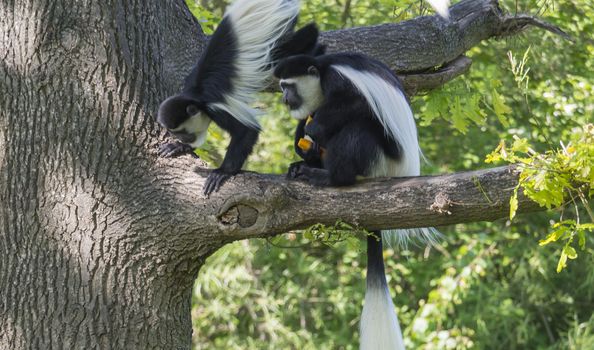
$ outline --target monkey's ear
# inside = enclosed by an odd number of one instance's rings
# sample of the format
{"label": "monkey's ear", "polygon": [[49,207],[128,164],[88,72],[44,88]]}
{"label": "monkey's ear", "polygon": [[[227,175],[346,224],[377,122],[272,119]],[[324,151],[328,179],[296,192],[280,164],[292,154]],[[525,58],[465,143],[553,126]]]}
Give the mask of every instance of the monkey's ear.
{"label": "monkey's ear", "polygon": [[308,67],[307,72],[309,75],[318,76],[319,76],[319,72],[317,68],[313,65]]}
{"label": "monkey's ear", "polygon": [[199,108],[196,105],[190,104],[186,107],[186,112],[189,117],[193,116],[199,113],[200,112]]}

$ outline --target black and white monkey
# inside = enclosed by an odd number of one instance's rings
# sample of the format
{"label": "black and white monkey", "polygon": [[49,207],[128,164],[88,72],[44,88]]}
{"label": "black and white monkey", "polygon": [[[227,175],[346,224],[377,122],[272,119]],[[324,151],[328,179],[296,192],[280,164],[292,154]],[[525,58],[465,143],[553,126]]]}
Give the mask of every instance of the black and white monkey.
{"label": "black and white monkey", "polygon": [[[380,62],[359,54],[340,53],[317,56],[298,55],[282,60],[273,73],[279,78],[284,102],[289,108],[291,116],[299,120],[295,140],[296,151],[304,160],[291,165],[287,177],[305,181],[318,186],[346,186],[354,184],[358,178],[409,176],[420,176],[420,151],[414,118],[400,81],[390,69]],[[368,259],[367,288],[361,320],[361,350],[404,349],[402,336],[385,277],[382,249],[382,238],[395,234],[397,239],[405,239],[411,236],[431,241],[436,231],[429,229],[417,229],[374,232],[368,238]]]}
{"label": "black and white monkey", "polygon": [[269,85],[275,61],[283,57],[297,54],[312,53],[322,48],[317,46],[318,29],[313,24],[306,26],[297,32],[293,32],[300,5],[299,0],[237,0],[227,8],[223,19],[210,39],[208,44],[197,64],[186,78],[182,92],[165,100],[159,107],[157,121],[181,142],[168,143],[160,147],[159,153],[163,156],[170,157],[192,152],[204,143],[211,120],[230,134],[231,140],[222,164],[209,175],[203,190],[206,195],[218,190],[224,181],[240,171],[258,138],[259,124],[256,118],[256,113],[249,105],[257,93]]}

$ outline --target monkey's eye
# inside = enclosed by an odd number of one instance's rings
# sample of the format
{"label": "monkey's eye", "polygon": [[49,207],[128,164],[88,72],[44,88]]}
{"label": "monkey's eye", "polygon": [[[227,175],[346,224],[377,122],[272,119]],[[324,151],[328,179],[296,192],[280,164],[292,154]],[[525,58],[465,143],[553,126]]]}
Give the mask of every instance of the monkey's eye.
{"label": "monkey's eye", "polygon": [[186,107],[186,112],[188,116],[193,116],[199,113],[199,108],[196,106],[191,104]]}
{"label": "monkey's eye", "polygon": [[295,85],[294,84],[286,82],[287,81],[280,81],[280,85],[279,83],[281,90],[285,91],[283,90],[286,90],[287,88],[291,88]]}

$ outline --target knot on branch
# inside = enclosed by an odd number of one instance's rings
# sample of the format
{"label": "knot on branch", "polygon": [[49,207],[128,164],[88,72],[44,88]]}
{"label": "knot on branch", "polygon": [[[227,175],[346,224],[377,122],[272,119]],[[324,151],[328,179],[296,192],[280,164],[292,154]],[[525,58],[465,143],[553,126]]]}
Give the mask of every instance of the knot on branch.
{"label": "knot on branch", "polygon": [[449,209],[452,205],[452,201],[449,199],[448,195],[441,192],[435,196],[434,203],[430,206],[430,210],[437,213],[441,215],[452,215],[451,211],[449,211]]}
{"label": "knot on branch", "polygon": [[253,226],[257,221],[259,213],[255,208],[245,205],[240,204],[232,207],[223,213],[218,217],[219,221],[224,225],[230,226],[236,224],[243,228],[247,228]]}

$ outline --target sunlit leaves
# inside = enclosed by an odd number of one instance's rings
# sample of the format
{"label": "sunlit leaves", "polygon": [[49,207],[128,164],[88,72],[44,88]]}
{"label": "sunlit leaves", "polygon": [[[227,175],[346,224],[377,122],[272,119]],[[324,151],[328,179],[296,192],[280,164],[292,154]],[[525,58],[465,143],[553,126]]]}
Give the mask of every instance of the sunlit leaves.
{"label": "sunlit leaves", "polygon": [[529,55],[531,47],[527,47],[529,48],[525,51],[521,60],[518,60],[514,55],[512,51],[508,51],[508,58],[510,62],[512,72],[514,76],[516,82],[519,89],[523,91],[527,91],[528,89],[529,78],[528,74],[530,69],[527,65]]}
{"label": "sunlit leaves", "polygon": [[[557,268],[558,273],[567,265],[567,259],[577,259],[577,253],[572,245],[577,236],[579,246],[583,249],[586,241],[585,237],[586,231],[592,231],[593,224],[580,224],[580,214],[577,208],[578,204],[582,204],[588,213],[590,220],[594,222],[594,218],[587,199],[591,194],[591,190],[594,185],[592,170],[594,166],[594,125],[588,124],[581,129],[575,130],[568,145],[554,151],[549,151],[542,154],[535,152],[530,146],[526,139],[516,138],[509,149],[502,140],[496,150],[487,156],[486,162],[504,161],[517,164],[520,171],[519,181],[518,185],[526,196],[544,207],[551,208],[563,207],[571,203],[575,208],[576,220],[565,220],[553,225],[553,230],[545,239],[540,241],[540,245],[546,245],[561,240],[565,242]],[[510,220],[514,218],[518,205],[518,186],[510,201]]]}
{"label": "sunlit leaves", "polygon": [[364,236],[368,234],[367,231],[358,228],[339,220],[333,226],[329,226],[321,224],[316,224],[303,231],[303,238],[312,242],[318,242],[330,246],[340,242],[346,241],[352,248],[358,248],[359,246],[357,235],[360,234]]}
{"label": "sunlit leaves", "polygon": [[424,99],[425,103],[420,113],[421,125],[426,126],[430,125],[435,119],[441,118],[451,123],[452,127],[463,134],[467,133],[471,126],[484,126],[488,120],[489,114],[494,114],[497,119],[504,127],[509,127],[508,115],[512,112],[511,108],[507,105],[504,98],[497,90],[501,85],[500,81],[494,80],[489,83],[491,93],[487,96],[471,89],[468,82],[462,78],[450,83],[439,90],[429,93]]}

